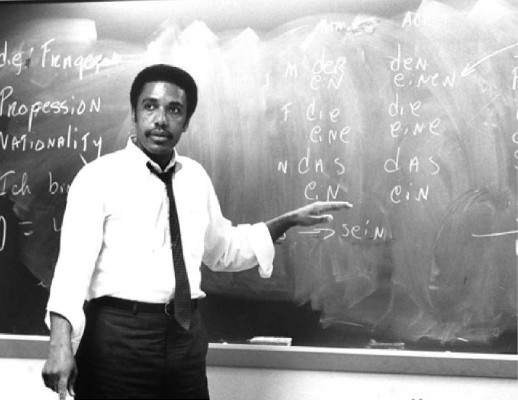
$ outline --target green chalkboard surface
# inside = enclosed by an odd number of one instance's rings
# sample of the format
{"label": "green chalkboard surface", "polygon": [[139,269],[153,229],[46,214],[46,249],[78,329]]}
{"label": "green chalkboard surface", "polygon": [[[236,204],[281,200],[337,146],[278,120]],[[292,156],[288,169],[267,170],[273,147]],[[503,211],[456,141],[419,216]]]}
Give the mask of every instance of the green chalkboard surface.
{"label": "green chalkboard surface", "polygon": [[277,245],[273,278],[263,281],[254,270],[233,274],[213,273],[203,267],[203,288],[208,294],[202,306],[213,340],[243,342],[256,335],[291,336],[295,345],[362,347],[378,343],[404,344],[407,348],[468,350],[516,353],[517,301],[518,45],[515,29],[518,22],[518,8],[513,1],[422,1],[337,2],[329,0],[318,6],[291,1],[283,7],[250,2],[222,16],[232,2],[224,1],[212,11],[178,2],[1,4],[0,65],[0,330],[5,333],[46,334],[42,319],[59,247],[59,231],[69,185],[82,165],[124,146],[131,126],[128,90],[135,73],[149,63],[166,62],[188,69],[199,83],[201,103],[178,150],[202,163],[212,177],[225,215],[236,223],[261,221],[315,200],[347,200],[354,204],[352,211],[337,215],[330,226],[292,229]]}

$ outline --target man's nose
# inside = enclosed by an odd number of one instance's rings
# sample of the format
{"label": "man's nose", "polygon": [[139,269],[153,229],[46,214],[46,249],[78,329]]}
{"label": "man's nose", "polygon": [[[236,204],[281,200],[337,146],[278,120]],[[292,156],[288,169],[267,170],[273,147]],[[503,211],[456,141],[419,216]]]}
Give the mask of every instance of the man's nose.
{"label": "man's nose", "polygon": [[165,110],[161,108],[159,108],[156,113],[155,120],[155,125],[160,127],[167,126],[167,120]]}

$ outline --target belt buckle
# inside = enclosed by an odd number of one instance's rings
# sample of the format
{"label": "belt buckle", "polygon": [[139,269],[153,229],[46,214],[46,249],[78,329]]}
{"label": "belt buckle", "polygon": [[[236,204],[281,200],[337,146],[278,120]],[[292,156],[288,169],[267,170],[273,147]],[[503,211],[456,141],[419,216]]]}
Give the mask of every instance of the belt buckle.
{"label": "belt buckle", "polygon": [[164,308],[164,312],[167,316],[171,316],[171,315],[169,311],[169,307],[170,303],[168,302],[169,303],[165,303]]}

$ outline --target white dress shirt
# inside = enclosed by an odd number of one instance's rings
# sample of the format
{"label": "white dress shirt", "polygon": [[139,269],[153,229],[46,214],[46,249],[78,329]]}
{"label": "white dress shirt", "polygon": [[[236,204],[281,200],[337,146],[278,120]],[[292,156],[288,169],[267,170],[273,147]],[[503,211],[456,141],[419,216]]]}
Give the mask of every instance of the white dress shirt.
{"label": "white dress shirt", "polygon": [[[151,161],[130,139],[125,149],[102,157],[81,169],[70,187],[61,232],[60,250],[51,287],[46,319],[49,324],[49,312],[61,314],[72,324],[74,341],[80,340],[84,329],[83,301],[107,295],[142,302],[164,303],[174,296],[175,281],[169,231],[169,201],[164,183],[148,170],[146,163]],[[214,271],[240,271],[259,265],[260,276],[267,278],[272,274],[274,249],[268,229],[264,223],[232,226],[231,222],[223,217],[211,180],[201,165],[191,159],[176,154],[168,168],[175,166],[173,186],[180,225],[184,257],[190,284],[192,298],[202,298],[200,266],[202,262]]]}

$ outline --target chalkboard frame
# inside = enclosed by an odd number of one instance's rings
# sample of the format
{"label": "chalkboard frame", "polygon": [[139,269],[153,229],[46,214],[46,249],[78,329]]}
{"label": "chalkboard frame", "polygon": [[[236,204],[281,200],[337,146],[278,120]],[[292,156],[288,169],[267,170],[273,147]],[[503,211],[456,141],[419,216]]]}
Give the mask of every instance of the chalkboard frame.
{"label": "chalkboard frame", "polygon": [[[450,376],[509,379],[518,379],[518,355],[481,354],[475,353],[455,353],[397,350],[357,349],[342,349],[319,347],[260,345],[210,343],[207,359],[207,366],[215,367],[266,368],[270,369],[370,373],[384,373],[408,375]],[[0,358],[37,359],[46,359],[48,352],[48,336],[9,335],[1,334],[0,339]]]}

